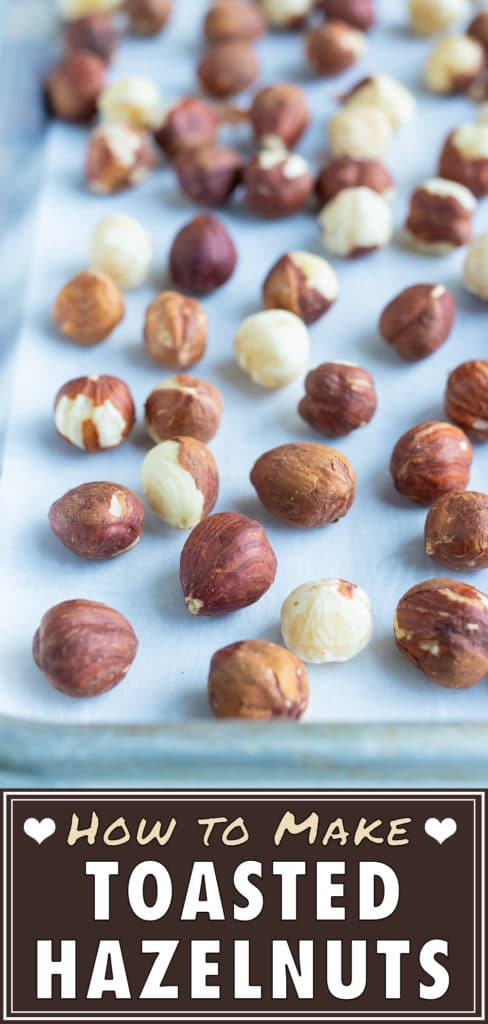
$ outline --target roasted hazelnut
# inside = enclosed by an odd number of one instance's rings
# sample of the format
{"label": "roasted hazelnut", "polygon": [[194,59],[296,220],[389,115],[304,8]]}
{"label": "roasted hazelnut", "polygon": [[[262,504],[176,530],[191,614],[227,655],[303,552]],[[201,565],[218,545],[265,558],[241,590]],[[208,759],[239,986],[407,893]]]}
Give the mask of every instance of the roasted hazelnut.
{"label": "roasted hazelnut", "polygon": [[204,99],[188,97],[179,101],[167,110],[154,134],[155,139],[159,146],[168,157],[172,159],[180,153],[214,145],[217,137],[218,125],[218,118],[216,113]]}
{"label": "roasted hazelnut", "polygon": [[322,12],[329,18],[336,19],[341,19],[351,25],[363,31],[367,31],[372,28],[376,20],[374,0],[316,0],[315,7]]}
{"label": "roasted hazelnut", "polygon": [[488,495],[473,491],[458,491],[439,496],[428,511],[424,529],[424,544],[426,554],[438,563],[450,569],[468,571],[488,568]]}
{"label": "roasted hazelnut", "polygon": [[449,375],[445,395],[445,409],[447,416],[466,432],[469,436],[478,441],[488,441],[488,360],[469,360],[456,367]]}
{"label": "roasted hazelnut", "polygon": [[390,121],[384,112],[376,107],[363,105],[356,108],[347,106],[337,112],[327,123],[327,134],[330,152],[335,157],[349,157],[356,160],[377,160],[383,158],[390,149],[392,140],[392,130]]}
{"label": "roasted hazelnut", "polygon": [[207,340],[207,319],[206,312],[198,301],[171,291],[165,291],[156,297],[149,306],[146,313],[144,332],[144,342],[147,352],[154,361],[165,368],[178,370],[190,367],[200,360],[205,353]]}
{"label": "roasted hazelnut", "polygon": [[115,11],[120,7],[121,0],[58,0],[58,4],[61,16],[66,19],[72,19],[94,14]]}
{"label": "roasted hazelnut", "polygon": [[189,612],[196,616],[212,615],[233,612],[253,604],[261,598],[274,582],[277,566],[276,558],[262,526],[257,522],[237,513],[217,513],[204,520],[192,531],[182,550],[180,564],[180,578],[185,604]]}
{"label": "roasted hazelnut", "polygon": [[124,214],[114,214],[101,219],[96,225],[90,236],[88,246],[90,264],[94,270],[104,273],[123,290],[135,289],[145,281],[149,273],[153,256],[152,240],[143,226],[134,218]]}
{"label": "roasted hazelnut", "polygon": [[129,26],[131,33],[138,36],[149,37],[158,34],[165,26],[168,21],[172,11],[172,0],[126,0],[125,5],[129,20]]}
{"label": "roasted hazelnut", "polygon": [[182,228],[175,237],[170,252],[170,269],[172,278],[177,287],[199,294],[208,294],[226,283],[234,272],[237,262],[237,252],[231,237],[222,222],[211,214],[200,214]]}
{"label": "roasted hazelnut", "polygon": [[363,33],[343,21],[326,21],[309,30],[305,38],[305,48],[308,61],[314,71],[320,75],[326,77],[336,75],[355,64],[364,54],[366,47],[366,41]]}
{"label": "roasted hazelnut", "polygon": [[320,257],[310,253],[298,251],[288,253],[281,257],[268,274],[263,285],[263,302],[266,309],[284,309],[298,316],[307,324],[313,323],[326,313],[338,296],[339,286],[336,274],[328,262]]}
{"label": "roasted hazelnut", "polygon": [[130,624],[120,612],[101,603],[80,599],[65,601],[49,609],[44,615],[33,641],[33,659],[53,687],[68,696],[83,698],[95,697],[112,689],[125,677],[135,658],[138,646],[138,640]]}
{"label": "roasted hazelnut", "polygon": [[346,156],[333,159],[324,165],[317,179],[316,190],[322,205],[326,204],[345,188],[367,187],[388,199],[392,197],[394,189],[394,183],[390,174],[384,166],[376,160],[366,159],[356,159]]}
{"label": "roasted hazelnut", "polygon": [[357,257],[366,255],[388,244],[393,236],[393,217],[387,201],[381,196],[369,188],[360,187],[344,189],[325,205],[319,216],[319,224],[322,243],[330,252],[343,257]]}
{"label": "roasted hazelnut", "polygon": [[210,206],[219,206],[225,204],[240,182],[243,165],[242,157],[237,153],[229,149],[212,146],[206,146],[192,151],[182,152],[175,161],[175,169],[181,190],[187,197],[195,203]]}
{"label": "roasted hazelnut", "polygon": [[223,408],[223,399],[219,390],[211,384],[186,374],[167,378],[151,391],[145,405],[146,428],[150,436],[156,443],[180,436],[190,437],[205,443],[211,440],[217,432]]}
{"label": "roasted hazelnut", "polygon": [[439,685],[447,688],[464,689],[473,686],[488,673],[488,597],[471,585],[447,578],[434,578],[414,586],[404,594],[397,606],[394,623],[394,633],[397,646],[401,654],[412,664]]}
{"label": "roasted hazelnut", "polygon": [[50,110],[56,117],[69,122],[82,123],[91,121],[96,114],[97,100],[104,86],[106,72],[104,60],[87,51],[76,51],[67,55],[48,73],[44,85],[47,102]]}
{"label": "roasted hazelnut", "polygon": [[471,237],[473,216],[476,206],[476,201],[472,193],[463,185],[441,178],[433,178],[424,182],[414,190],[411,196],[406,226],[406,236],[415,249],[427,254],[442,255],[468,243]]}
{"label": "roasted hazelnut", "polygon": [[460,21],[468,15],[469,9],[468,0],[409,0],[409,25],[417,34],[428,36],[433,35],[448,28],[456,21]]}
{"label": "roasted hazelnut", "polygon": [[104,124],[99,126],[90,134],[85,165],[85,180],[91,191],[101,194],[110,194],[133,186],[140,182],[154,166],[154,156],[149,137],[146,133],[123,125]]}
{"label": "roasted hazelnut", "polygon": [[107,122],[126,124],[134,128],[151,130],[156,128],[160,125],[162,116],[162,107],[160,94],[158,88],[150,79],[137,75],[133,75],[112,81],[102,91],[98,100],[98,107],[102,120]]}
{"label": "roasted hazelnut", "polygon": [[54,406],[55,425],[58,432],[69,443],[88,452],[94,452],[119,446],[129,434],[135,422],[135,406],[129,389],[123,381],[113,376],[102,375],[81,377],[69,381],[60,388],[56,396]]}
{"label": "roasted hazelnut", "polygon": [[488,102],[482,102],[479,107],[478,110],[477,122],[485,125],[488,121]]}
{"label": "roasted hazelnut", "polygon": [[379,322],[379,332],[386,341],[393,345],[399,356],[407,362],[414,362],[428,357],[440,347],[450,335],[456,315],[456,309],[454,299],[446,287],[440,284],[419,284],[408,287],[392,299],[384,309]]}
{"label": "roasted hazelnut", "polygon": [[266,26],[263,14],[259,6],[253,2],[244,2],[236,3],[232,0],[219,0],[211,5],[207,13],[204,22],[204,33],[208,41],[212,44],[231,40],[238,40],[252,42],[264,34]]}
{"label": "roasted hazelnut", "polygon": [[148,452],[143,462],[141,470],[141,483],[144,494],[151,508],[162,521],[177,529],[191,529],[195,526],[211,512],[217,499],[219,486],[218,472],[213,456],[203,443],[192,438],[182,436],[161,442]]}
{"label": "roasted hazelnut", "polygon": [[107,482],[92,482],[80,485],[70,490],[52,504],[49,513],[49,523],[53,532],[63,545],[79,557],[91,560],[101,560],[111,558],[129,551],[141,540],[144,526],[144,507],[142,501],[134,492],[119,484]]}
{"label": "roasted hazelnut", "polygon": [[483,10],[471,21],[467,29],[467,34],[478,40],[486,51],[488,48],[488,10]]}
{"label": "roasted hazelnut", "polygon": [[52,309],[53,320],[61,333],[71,340],[86,346],[95,345],[106,339],[123,318],[125,311],[124,300],[119,290],[112,280],[104,274],[91,271],[82,271],[66,284],[57,296]]}
{"label": "roasted hazelnut", "polygon": [[366,592],[356,585],[340,579],[324,579],[316,582],[303,584],[291,592],[281,608],[281,631],[286,646],[305,662],[319,664],[349,661],[360,653],[368,644],[372,636],[373,626],[370,600]]}
{"label": "roasted hazelnut", "polygon": [[439,173],[442,177],[459,182],[468,188],[475,196],[480,197],[488,194],[488,124],[478,123],[464,125],[449,134],[444,144],[439,161]]}
{"label": "roasted hazelnut", "polygon": [[101,12],[73,19],[64,23],[62,32],[64,49],[68,53],[83,50],[94,54],[105,62],[110,61],[117,47],[118,41],[118,36],[112,16],[108,13]]}
{"label": "roasted hazelnut", "polygon": [[318,444],[304,443],[291,443],[282,445],[263,454],[256,462],[251,472],[250,478],[260,500],[267,510],[280,521],[297,528],[308,528],[330,524],[346,515],[353,503],[355,495],[355,473],[347,458],[336,450]]}
{"label": "roasted hazelnut", "polygon": [[434,93],[447,95],[465,92],[473,84],[483,71],[486,61],[485,52],[481,44],[469,35],[446,36],[437,42],[430,54],[426,63],[424,76],[427,87]]}
{"label": "roasted hazelnut", "polygon": [[342,101],[349,109],[372,106],[382,112],[390,122],[391,128],[395,131],[413,118],[415,111],[415,100],[413,94],[400,82],[389,75],[383,73],[366,77],[355,84],[352,89],[341,97]]}
{"label": "roasted hazelnut", "polygon": [[271,27],[284,30],[295,31],[300,30],[304,25],[313,8],[314,0],[261,0],[261,5],[263,8],[266,19]]}
{"label": "roasted hazelnut", "polygon": [[369,372],[350,363],[330,362],[322,364],[308,374],[305,381],[305,396],[298,405],[298,413],[313,429],[326,436],[335,437],[345,436],[353,431],[366,425],[374,416],[377,406],[377,399],[373,378]]}
{"label": "roasted hazelnut", "polygon": [[402,435],[394,447],[390,462],[390,471],[397,491],[410,500],[419,504],[429,504],[440,495],[453,491],[465,489],[469,481],[473,453],[471,445],[463,431],[449,423],[439,422],[427,422],[415,426]]}
{"label": "roasted hazelnut", "polygon": [[467,290],[485,302],[488,302],[488,232],[473,239],[469,245],[463,269],[463,279]]}
{"label": "roasted hazelnut", "polygon": [[244,169],[243,179],[244,189],[244,201],[248,210],[262,217],[273,218],[288,216],[304,208],[313,192],[314,183],[308,164],[301,155],[278,149],[263,150],[251,159]]}
{"label": "roasted hazelnut", "polygon": [[270,309],[247,317],[241,324],[235,337],[234,349],[238,365],[259,386],[273,389],[282,387],[302,375],[308,364],[310,349],[309,335],[306,326],[300,318],[289,311]]}
{"label": "roasted hazelnut", "polygon": [[264,148],[292,148],[302,136],[310,122],[310,112],[307,97],[302,87],[289,83],[276,83],[259,90],[255,95],[249,112],[249,116],[256,140]]}
{"label": "roasted hazelnut", "polygon": [[231,644],[217,651],[212,657],[208,682],[208,695],[210,707],[217,718],[265,719],[299,719],[308,705],[308,676],[304,665],[295,655],[276,644],[261,640],[249,640]]}
{"label": "roasted hazelnut", "polygon": [[258,59],[250,43],[240,41],[220,42],[212,48],[209,53],[202,58],[198,65],[197,71],[199,82],[203,90],[214,97],[225,98],[241,92],[249,88],[259,75],[259,64]]}

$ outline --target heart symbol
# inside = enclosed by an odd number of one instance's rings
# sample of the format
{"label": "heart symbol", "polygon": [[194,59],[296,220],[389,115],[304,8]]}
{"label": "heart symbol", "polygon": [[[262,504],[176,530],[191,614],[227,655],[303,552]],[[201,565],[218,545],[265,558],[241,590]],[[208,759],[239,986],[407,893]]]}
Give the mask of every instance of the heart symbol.
{"label": "heart symbol", "polygon": [[439,843],[442,844],[447,840],[454,835],[457,830],[457,824],[455,820],[449,817],[442,820],[432,817],[425,822],[424,827],[426,834]]}
{"label": "heart symbol", "polygon": [[25,820],[23,828],[26,835],[40,845],[47,839],[55,833],[56,829],[56,824],[52,818],[46,818],[39,820],[32,817]]}

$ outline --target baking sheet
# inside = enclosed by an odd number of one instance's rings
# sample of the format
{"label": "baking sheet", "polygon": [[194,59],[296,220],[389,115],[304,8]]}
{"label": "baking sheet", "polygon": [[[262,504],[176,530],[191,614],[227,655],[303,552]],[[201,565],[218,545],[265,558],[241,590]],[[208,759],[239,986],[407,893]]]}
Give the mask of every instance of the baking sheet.
{"label": "baking sheet", "polygon": [[[488,309],[467,294],[460,283],[463,253],[432,259],[408,251],[399,234],[389,249],[357,262],[333,261],[342,285],[340,299],[327,316],[311,328],[313,366],[326,359],[348,359],[362,364],[374,374],[379,395],[379,413],[367,428],[335,443],[352,461],[358,476],[357,498],[351,512],[339,524],[313,531],[295,531],[275,522],[258,503],[248,478],[253,462],[263,451],[286,441],[321,440],[297,416],[296,405],[303,389],[300,381],[274,394],[254,387],[240,372],[233,359],[232,342],[239,320],[260,308],[260,286],[277,255],[291,248],[321,252],[313,215],[266,223],[244,213],[238,199],[221,215],[237,242],[241,260],[231,282],[204,302],[210,322],[208,354],[193,372],[222,388],[226,404],[221,428],[211,446],[221,470],[221,489],[216,511],[236,510],[258,518],[264,525],[280,562],[276,584],[257,605],[226,618],[195,620],[184,609],[178,581],[178,559],[186,535],[163,525],[148,509],[146,532],[141,544],[125,556],[100,564],[86,563],[67,552],[51,534],[46,517],[51,502],[70,487],[93,479],[115,480],[139,491],[139,466],[150,445],[143,427],[143,405],[149,391],[165,374],[145,356],[141,341],[145,306],[166,284],[166,258],[174,234],[196,211],[180,196],[170,168],[162,166],[136,190],[106,199],[87,194],[81,178],[87,131],[53,123],[49,133],[32,256],[25,320],[18,346],[0,497],[1,713],[37,720],[74,723],[179,721],[207,717],[206,674],[212,652],[224,644],[251,636],[278,641],[280,603],[298,583],[336,575],[364,586],[372,600],[376,632],[369,648],[349,664],[310,668],[311,700],[304,722],[447,722],[488,720],[488,688],[485,681],[470,692],[449,692],[435,686],[402,661],[392,640],[392,616],[399,597],[413,583],[441,573],[423,554],[422,535],[425,512],[395,495],[388,472],[389,453],[398,436],[415,422],[442,417],[442,398],[447,372],[461,361],[488,353]],[[314,80],[306,69],[299,37],[276,34],[259,43],[264,82],[291,79],[305,86],[316,118],[300,149],[316,169],[325,155],[324,126],[340,91],[371,70],[394,73],[419,95],[418,119],[396,137],[389,163],[397,181],[395,221],[401,227],[409,188],[433,173],[441,141],[449,129],[476,116],[468,99],[439,99],[422,93],[421,70],[430,42],[411,38],[404,29],[404,3],[379,3],[382,27],[368,36],[368,52],[360,65],[333,81]],[[136,215],[152,233],[155,251],[154,270],[146,288],[127,294],[127,316],[108,341],[99,347],[86,351],[60,338],[50,322],[50,304],[63,283],[86,264],[87,237],[100,216],[118,211]],[[72,701],[53,691],[31,661],[30,641],[45,609],[62,600],[79,597],[104,601],[127,615],[140,639],[139,655],[126,680],[109,694],[92,701]],[[71,448],[55,435],[51,406],[58,387],[69,378],[88,373],[113,373],[128,381],[138,406],[138,423],[129,441],[117,450],[90,456]],[[454,291],[459,313],[453,336],[430,360],[411,366],[401,363],[377,335],[376,325],[381,308],[401,288],[419,281],[442,281]],[[161,39],[124,42],[110,75],[141,72],[156,79],[167,102],[192,90],[200,43],[197,28],[206,5],[202,0],[177,0],[171,25]],[[487,490],[488,446],[476,445],[471,487]],[[476,213],[476,231],[488,229],[488,201]],[[469,581],[488,590],[486,571],[470,574]],[[238,141],[244,150],[252,148],[247,128],[238,129]]]}

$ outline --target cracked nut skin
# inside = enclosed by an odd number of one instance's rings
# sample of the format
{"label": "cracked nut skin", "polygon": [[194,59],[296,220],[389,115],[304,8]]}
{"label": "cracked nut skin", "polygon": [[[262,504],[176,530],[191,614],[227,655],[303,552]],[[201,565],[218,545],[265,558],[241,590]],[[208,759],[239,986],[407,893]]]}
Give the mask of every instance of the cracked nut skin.
{"label": "cracked nut skin", "polygon": [[239,610],[255,603],[265,594],[275,580],[277,561],[262,526],[244,515],[235,513],[216,513],[202,522],[192,531],[182,550],[180,564],[180,579],[186,607],[191,614],[198,616],[222,614]]}
{"label": "cracked nut skin", "polygon": [[347,156],[335,158],[324,165],[316,182],[316,191],[322,205],[326,204],[344,189],[363,187],[369,188],[388,199],[393,193],[394,185],[392,177],[388,171],[379,161],[370,159],[354,159]]}
{"label": "cracked nut skin", "polygon": [[207,315],[200,303],[195,299],[181,295],[173,291],[164,291],[151,302],[146,311],[144,334],[144,342],[146,350],[153,361],[164,368],[177,370],[191,367],[202,358],[206,351],[207,339]]}
{"label": "cracked nut skin", "polygon": [[156,35],[164,28],[172,12],[172,0],[126,0],[125,5],[129,21],[129,25],[131,33],[138,36],[149,37]]}
{"label": "cracked nut skin", "polygon": [[262,217],[271,218],[285,217],[297,212],[305,207],[313,191],[314,185],[313,178],[306,162],[299,154],[286,152],[282,149],[269,149],[262,151],[251,159],[245,167],[243,175],[244,193],[244,203],[249,211]]}
{"label": "cracked nut skin", "polygon": [[299,719],[307,708],[309,692],[307,670],[299,658],[279,645],[261,640],[248,640],[231,644],[215,652],[211,660],[208,682],[208,697],[210,706],[216,718],[267,719]]}
{"label": "cracked nut skin", "polygon": [[49,609],[44,615],[33,641],[33,659],[53,687],[69,697],[88,698],[98,696],[108,691],[122,681],[134,661],[138,646],[138,640],[131,625],[122,614],[107,605],[92,601],[79,599],[65,601]]}
{"label": "cracked nut skin", "polygon": [[488,195],[488,124],[477,123],[463,125],[449,134],[442,149],[439,161],[439,174],[444,178],[459,182],[467,188],[477,197],[482,197]]}
{"label": "cracked nut skin", "polygon": [[222,222],[210,214],[200,214],[182,228],[175,237],[170,252],[170,272],[176,286],[186,291],[202,295],[208,294],[226,283],[234,272],[237,262],[237,251],[231,237]]}
{"label": "cracked nut skin", "polygon": [[175,161],[175,170],[182,193],[194,203],[213,207],[224,205],[240,183],[243,167],[242,157],[232,150],[220,147],[206,146],[193,151],[183,152]]}
{"label": "cracked nut skin", "polygon": [[164,379],[150,394],[145,405],[146,428],[151,438],[157,443],[161,441],[179,436],[187,436],[206,443],[214,437],[218,429],[223,408],[223,400],[221,392],[211,384],[186,374]]}
{"label": "cracked nut skin", "polygon": [[266,23],[262,12],[258,5],[252,2],[242,2],[237,4],[232,0],[216,0],[209,9],[204,20],[204,33],[207,40],[212,44],[227,41],[237,41],[252,42],[262,36],[266,29]]}
{"label": "cracked nut skin", "polygon": [[354,470],[346,457],[335,449],[312,443],[293,443],[281,445],[263,454],[256,462],[251,472],[250,479],[262,504],[275,518],[295,528],[308,528],[322,526],[335,522],[347,514],[354,501],[356,481]]}
{"label": "cracked nut skin", "polygon": [[65,21],[62,28],[62,38],[65,51],[69,54],[82,50],[90,52],[107,63],[111,61],[118,44],[118,35],[111,14],[100,12]]}
{"label": "cracked nut skin", "polygon": [[70,53],[51,69],[44,82],[45,95],[49,110],[56,117],[69,122],[84,123],[91,121],[96,114],[98,98],[105,84],[106,68],[104,61],[89,51],[76,51]]}
{"label": "cracked nut skin", "polygon": [[140,498],[128,488],[115,483],[97,481],[80,485],[70,490],[52,504],[49,513],[49,523],[53,532],[63,545],[79,557],[91,560],[103,560],[125,553],[135,546],[141,539],[144,527],[144,507]]}
{"label": "cracked nut skin", "polygon": [[353,27],[344,20],[330,20],[311,28],[305,36],[305,49],[308,62],[314,71],[318,74],[325,77],[332,77],[352,66],[359,60],[365,49],[365,38],[362,32]]}
{"label": "cracked nut skin", "polygon": [[118,378],[107,375],[81,377],[69,381],[60,388],[56,396],[54,406],[55,425],[60,436],[73,445],[88,452],[117,447],[122,443],[131,431],[135,421],[135,405],[126,383]]}
{"label": "cracked nut skin", "polygon": [[281,257],[268,274],[263,285],[263,302],[266,309],[284,309],[298,316],[307,324],[312,324],[325,314],[337,298],[339,289],[338,280],[331,266],[320,257],[304,252],[290,252]]}
{"label": "cracked nut skin", "polygon": [[473,215],[477,201],[468,189],[456,182],[450,182],[442,178],[435,178],[423,183],[412,193],[406,225],[406,232],[409,239],[417,250],[435,255],[449,252],[453,249],[466,245],[471,240]]}
{"label": "cracked nut skin", "polygon": [[85,163],[85,180],[90,190],[101,195],[111,194],[132,187],[140,182],[154,166],[155,160],[149,136],[145,132],[122,125],[110,125],[102,124],[90,134]]}
{"label": "cracked nut skin", "polygon": [[471,571],[488,568],[488,495],[473,491],[455,491],[441,496],[433,503],[428,512],[424,530],[424,545],[426,554],[442,566],[454,570]]}
{"label": "cracked nut skin", "polygon": [[315,7],[329,18],[334,19],[341,19],[351,25],[365,32],[371,29],[375,23],[376,19],[374,0],[316,0]]}
{"label": "cracked nut skin", "polygon": [[394,633],[397,646],[402,655],[412,664],[439,685],[447,688],[464,689],[476,685],[488,672],[488,597],[471,585],[447,578],[434,578],[414,586],[403,595],[397,607],[394,623]]}
{"label": "cracked nut skin", "polygon": [[429,504],[442,494],[465,489],[469,481],[473,453],[471,444],[463,431],[449,423],[432,421],[416,425],[405,433],[398,441],[393,450],[390,462],[390,470],[396,490],[406,498],[419,504]]}
{"label": "cracked nut skin", "polygon": [[176,529],[191,529],[203,520],[212,510],[217,500],[219,487],[219,478],[216,464],[212,454],[203,443],[190,437],[179,436],[159,443],[147,453],[141,468],[141,481],[144,494],[154,513],[164,522]]}
{"label": "cracked nut skin", "polygon": [[275,83],[259,90],[254,97],[249,113],[249,117],[256,139],[263,148],[293,148],[302,136],[310,123],[310,111],[306,94],[301,87],[290,83]]}
{"label": "cracked nut skin", "polygon": [[407,362],[416,362],[429,356],[439,348],[449,337],[455,320],[456,310],[454,299],[446,287],[439,284],[417,284],[409,287],[397,295],[384,309],[379,322],[379,332],[383,338],[393,346],[400,357]]}
{"label": "cracked nut skin", "polygon": [[370,373],[360,367],[346,363],[331,362],[322,364],[308,374],[305,380],[305,396],[298,405],[298,413],[313,429],[326,436],[333,437],[345,436],[369,423],[375,414],[377,406],[377,398],[373,379]]}
{"label": "cracked nut skin", "polygon": [[125,313],[125,305],[123,297],[119,289],[107,275],[93,271],[82,271],[66,284],[57,297],[52,308],[53,319],[59,331],[70,340],[85,346],[95,345],[105,340],[122,320]]}
{"label": "cracked nut skin", "polygon": [[197,69],[198,80],[202,89],[213,97],[218,98],[226,98],[239,93],[249,88],[259,75],[259,63],[256,55],[251,45],[244,41],[226,41],[217,43],[199,63]]}
{"label": "cracked nut skin", "polygon": [[179,153],[198,149],[204,146],[212,146],[216,143],[218,128],[218,119],[217,114],[204,99],[196,97],[185,97],[168,110],[161,124],[154,133],[155,140],[160,148],[170,159],[174,159]]}
{"label": "cracked nut skin", "polygon": [[445,395],[445,410],[447,415],[457,426],[462,428],[470,437],[478,441],[488,441],[488,360],[470,360],[461,364],[450,373],[448,378]]}

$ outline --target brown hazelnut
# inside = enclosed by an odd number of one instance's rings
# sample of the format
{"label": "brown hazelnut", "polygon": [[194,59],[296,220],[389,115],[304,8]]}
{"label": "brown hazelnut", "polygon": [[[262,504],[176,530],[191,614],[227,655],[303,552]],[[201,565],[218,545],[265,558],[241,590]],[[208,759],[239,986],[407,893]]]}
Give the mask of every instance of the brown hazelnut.
{"label": "brown hazelnut", "polygon": [[68,53],[81,50],[90,52],[106,62],[110,61],[117,47],[118,41],[118,36],[112,16],[108,13],[98,12],[64,22],[62,32],[64,49]]}
{"label": "brown hazelnut", "polygon": [[316,0],[315,6],[329,18],[335,19],[338,18],[363,31],[367,31],[373,27],[376,19],[374,0]]}
{"label": "brown hazelnut", "polygon": [[439,161],[439,173],[442,177],[459,182],[467,188],[477,197],[487,196],[488,192],[488,124],[478,123],[463,125],[449,134],[444,144]]}
{"label": "brown hazelnut", "polygon": [[56,396],[54,406],[55,423],[58,433],[71,444],[88,452],[95,452],[120,445],[131,431],[135,421],[135,406],[130,392],[125,382],[113,376],[102,375],[81,377],[69,381],[60,388]]}
{"label": "brown hazelnut", "polygon": [[419,284],[408,287],[392,299],[384,309],[379,322],[379,332],[386,341],[392,344],[400,357],[408,362],[414,362],[428,357],[440,347],[450,335],[456,315],[456,309],[453,297],[445,286],[438,284]]}
{"label": "brown hazelnut", "polygon": [[269,218],[284,217],[299,211],[306,205],[313,191],[313,179],[307,163],[301,155],[281,150],[268,149],[261,152],[252,158],[245,168],[243,180],[245,192],[244,199],[246,207],[253,213]]}
{"label": "brown hazelnut", "polygon": [[317,179],[316,190],[322,205],[326,204],[344,189],[349,188],[367,187],[388,199],[392,196],[394,189],[394,183],[392,177],[388,171],[379,161],[371,159],[356,159],[347,156],[335,158],[324,165]]}
{"label": "brown hazelnut", "polygon": [[447,416],[471,437],[478,441],[488,441],[488,360],[470,360],[461,364],[450,373],[448,378],[445,395],[445,409]]}
{"label": "brown hazelnut", "polygon": [[162,441],[148,452],[143,462],[141,470],[141,482],[144,495],[155,514],[164,522],[176,529],[191,529],[203,520],[212,510],[218,497],[219,483],[218,470],[213,456],[203,443],[193,438],[180,436]]}
{"label": "brown hazelnut", "polygon": [[172,291],[164,291],[150,303],[146,313],[144,332],[144,342],[147,352],[154,361],[165,368],[178,370],[193,366],[205,353],[207,341],[207,315],[200,303],[196,300]]}
{"label": "brown hazelnut", "polygon": [[441,255],[468,243],[472,234],[472,222],[476,201],[471,192],[461,184],[442,178],[434,178],[426,181],[415,189],[411,196],[409,211],[406,223],[406,233],[409,240],[415,248],[428,254]]}
{"label": "brown hazelnut", "polygon": [[191,614],[199,616],[227,613],[244,608],[258,601],[274,582],[277,566],[276,558],[262,526],[244,515],[235,513],[217,513],[204,520],[192,531],[182,550],[180,564],[180,579],[186,607]]}
{"label": "brown hazelnut", "polygon": [[98,97],[104,87],[106,71],[104,60],[87,51],[76,51],[67,55],[50,71],[45,80],[45,92],[49,108],[54,115],[62,120],[81,123],[90,121],[96,114]]}
{"label": "brown hazelnut", "polygon": [[134,35],[148,37],[158,34],[165,26],[172,12],[172,0],[125,0],[125,4],[129,20],[129,24],[130,30]]}
{"label": "brown hazelnut", "polygon": [[469,481],[473,453],[471,445],[463,431],[449,423],[437,422],[428,422],[414,426],[398,440],[393,450],[390,462],[390,471],[397,491],[411,501],[421,504],[428,504],[443,493],[465,489]]}
{"label": "brown hazelnut", "polygon": [[79,599],[65,601],[51,608],[44,615],[33,641],[33,657],[36,664],[54,688],[71,697],[95,697],[113,688],[125,677],[135,658],[138,646],[137,638],[131,626],[122,614],[104,604],[92,601]]}
{"label": "brown hazelnut", "polygon": [[253,2],[244,2],[237,3],[232,0],[219,0],[211,5],[207,13],[204,22],[204,32],[207,39],[211,44],[232,40],[239,40],[251,42],[263,35],[266,27],[265,19],[259,6]]}
{"label": "brown hazelnut", "polygon": [[174,105],[167,111],[161,124],[155,132],[155,140],[164,153],[172,159],[181,152],[200,148],[204,146],[212,146],[216,141],[219,121],[216,113],[205,100],[195,97],[184,98]]}
{"label": "brown hazelnut", "polygon": [[197,72],[200,85],[204,91],[217,98],[225,98],[246,90],[257,78],[259,74],[259,63],[256,55],[250,43],[239,41],[217,43],[207,55],[202,58],[198,65]]}
{"label": "brown hazelnut", "polygon": [[155,163],[154,156],[149,136],[145,132],[120,124],[101,124],[89,136],[85,167],[85,179],[90,190],[100,194],[110,194],[134,186],[144,178]]}
{"label": "brown hazelnut", "polygon": [[85,346],[95,345],[106,339],[124,317],[125,305],[121,292],[114,282],[105,274],[93,271],[84,271],[79,273],[62,288],[55,301],[52,310],[53,319],[60,332],[69,339]]}
{"label": "brown hazelnut", "polygon": [[450,569],[467,571],[488,568],[488,495],[473,491],[457,491],[442,495],[432,504],[427,515],[424,530],[424,544],[426,554],[440,564]]}
{"label": "brown hazelnut", "polygon": [[261,502],[274,517],[288,525],[299,528],[322,526],[335,522],[348,512],[354,500],[355,492],[355,473],[347,458],[336,450],[318,444],[304,443],[292,443],[282,445],[267,452],[259,458],[252,469],[250,478]]}
{"label": "brown hazelnut", "polygon": [[111,558],[129,551],[140,541],[144,526],[144,507],[140,498],[128,488],[115,483],[97,481],[80,485],[70,490],[52,504],[49,513],[49,521],[52,531],[65,547],[80,557],[92,560],[101,560]]}
{"label": "brown hazelnut", "polygon": [[330,362],[322,364],[308,374],[305,381],[306,396],[300,401],[298,408],[299,415],[314,429],[325,436],[337,437],[346,435],[370,422],[376,412],[377,400],[373,378],[368,371],[349,363]]}
{"label": "brown hazelnut", "polygon": [[233,275],[237,262],[237,251],[227,230],[220,220],[209,214],[200,214],[182,228],[175,237],[170,252],[170,269],[173,282],[181,289],[198,294],[207,294],[222,286]]}
{"label": "brown hazelnut", "polygon": [[397,607],[394,624],[395,639],[400,653],[412,664],[439,685],[449,688],[460,689],[471,687],[481,680],[488,671],[488,599],[485,594],[468,584],[445,578],[434,578],[414,586],[403,595]]}
{"label": "brown hazelnut", "polygon": [[467,34],[477,40],[483,46],[485,50],[488,50],[488,10],[484,10],[477,14],[470,23],[467,29]]}
{"label": "brown hazelnut", "polygon": [[299,719],[308,705],[308,676],[305,666],[293,653],[276,644],[261,640],[249,640],[231,644],[217,651],[212,657],[208,682],[208,695],[210,707],[217,718],[271,719]]}
{"label": "brown hazelnut", "polygon": [[310,29],[305,38],[305,48],[308,61],[315,72],[324,77],[336,75],[355,64],[363,54],[365,49],[365,37],[360,31],[343,21],[338,20],[325,22]]}
{"label": "brown hazelnut", "polygon": [[186,374],[165,379],[151,391],[145,405],[146,428],[150,436],[156,443],[161,441],[179,436],[187,436],[206,443],[214,437],[218,429],[223,408],[223,399],[219,390],[211,384]]}
{"label": "brown hazelnut", "polygon": [[264,149],[272,146],[291,148],[299,141],[309,124],[310,120],[310,112],[307,97],[303,89],[296,85],[289,83],[277,83],[260,89],[255,95],[250,109],[249,116],[256,139]]}
{"label": "brown hazelnut", "polygon": [[299,31],[305,24],[313,8],[314,0],[260,0],[266,18],[270,26],[279,30],[292,31]]}
{"label": "brown hazelnut", "polygon": [[182,152],[175,161],[175,169],[181,190],[185,195],[195,203],[210,206],[219,206],[224,204],[230,197],[240,182],[243,165],[243,160],[239,154],[229,149],[212,146],[206,146],[193,151]]}
{"label": "brown hazelnut", "polygon": [[305,252],[290,252],[281,257],[268,274],[263,285],[263,302],[266,309],[284,309],[298,316],[307,324],[313,323],[326,313],[338,296],[339,287],[336,274],[326,260],[313,254]]}
{"label": "brown hazelnut", "polygon": [[434,46],[426,61],[424,77],[427,87],[434,93],[444,95],[451,95],[465,92],[476,82],[483,72],[486,62],[486,56],[483,46],[474,37],[467,35],[452,35],[442,37]]}

